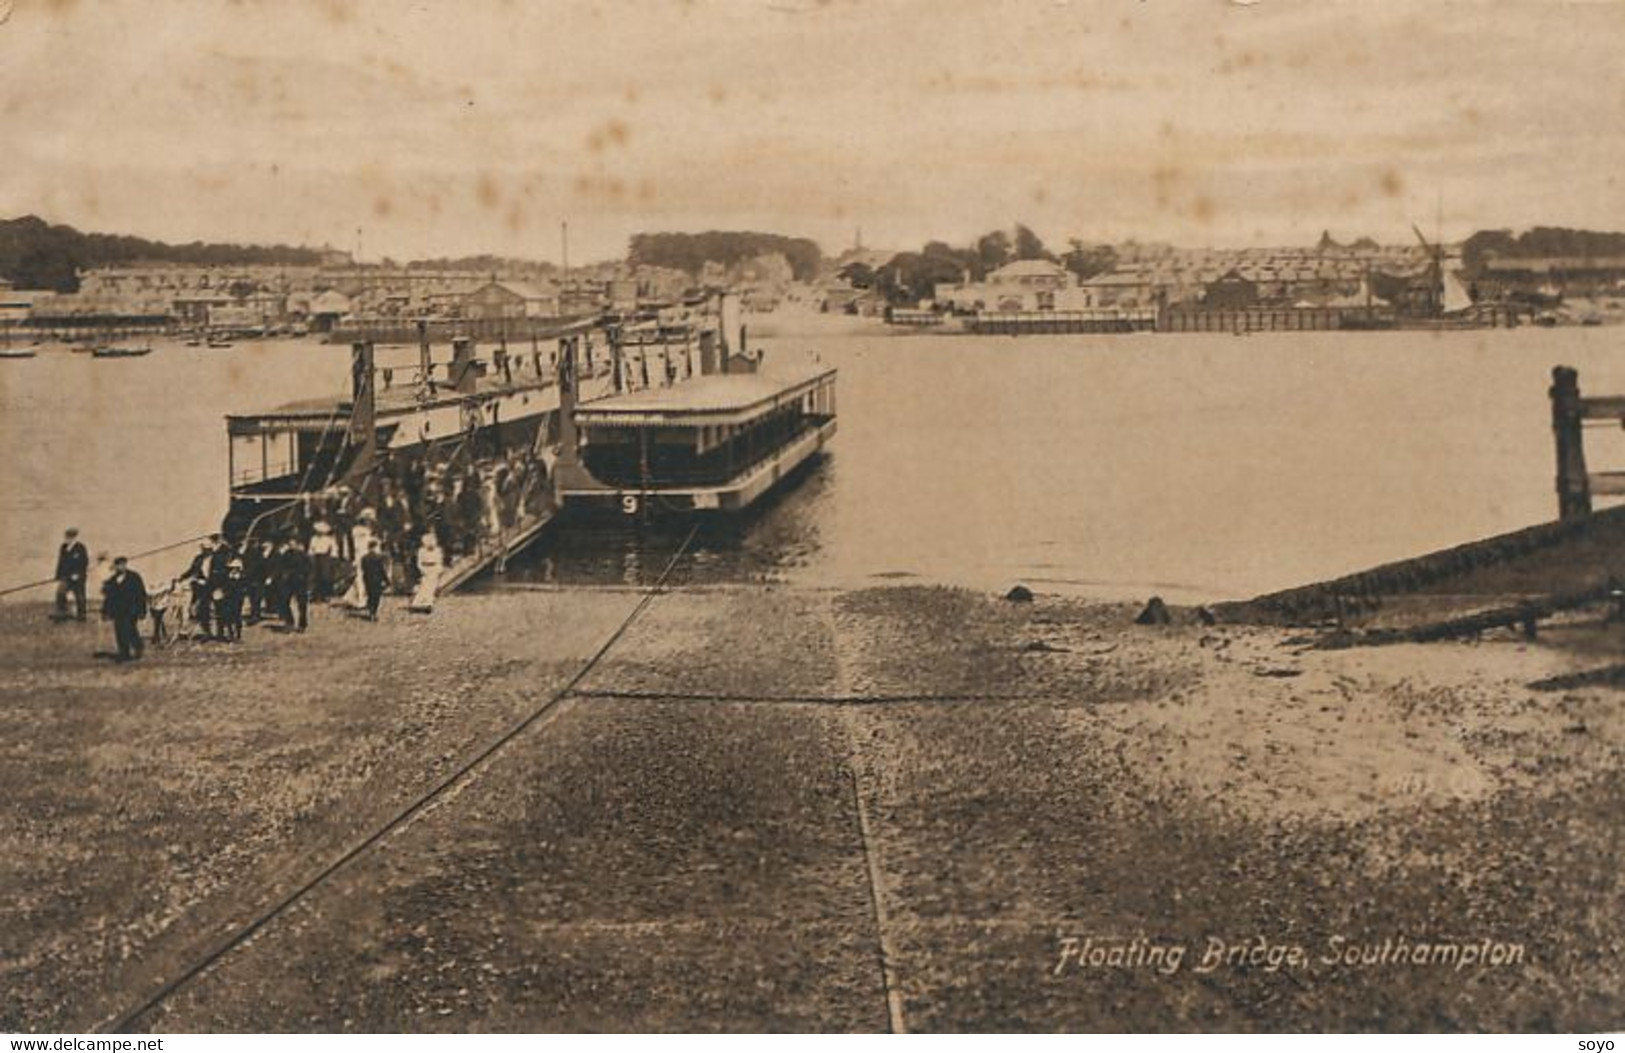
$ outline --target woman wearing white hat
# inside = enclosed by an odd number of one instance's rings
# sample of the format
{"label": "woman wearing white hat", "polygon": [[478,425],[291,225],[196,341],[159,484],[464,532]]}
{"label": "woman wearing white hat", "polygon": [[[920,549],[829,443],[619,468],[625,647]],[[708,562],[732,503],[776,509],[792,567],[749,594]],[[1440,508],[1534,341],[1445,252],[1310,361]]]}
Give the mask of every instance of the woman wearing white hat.
{"label": "woman wearing white hat", "polygon": [[419,578],[416,588],[409,605],[409,610],[421,613],[432,613],[443,565],[443,554],[433,531],[425,529],[416,553]]}
{"label": "woman wearing white hat", "polygon": [[338,544],[331,527],[325,520],[319,519],[313,524],[313,532],[308,548],[313,570],[313,598],[320,603],[332,599],[335,572],[334,567],[338,557]]}
{"label": "woman wearing white hat", "polygon": [[360,570],[360,557],[369,551],[370,544],[375,538],[375,512],[370,507],[362,509],[351,532],[352,551],[357,554],[353,565],[354,573],[353,582],[347,598],[347,605],[354,609],[367,609],[367,600]]}

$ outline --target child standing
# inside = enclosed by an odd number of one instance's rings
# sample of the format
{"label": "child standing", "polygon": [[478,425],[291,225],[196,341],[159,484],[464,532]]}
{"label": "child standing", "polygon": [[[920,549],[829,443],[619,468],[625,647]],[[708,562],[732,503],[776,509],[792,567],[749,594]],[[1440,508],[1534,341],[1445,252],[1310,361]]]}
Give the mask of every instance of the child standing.
{"label": "child standing", "polygon": [[155,647],[166,644],[171,637],[166,622],[166,616],[173,603],[178,583],[173,579],[149,594],[148,607],[152,621],[151,644]]}
{"label": "child standing", "polygon": [[245,597],[245,568],[242,560],[233,558],[229,564],[226,578],[215,592],[217,603],[216,612],[217,628],[223,641],[235,643],[241,641],[243,626],[243,608]]}
{"label": "child standing", "polygon": [[367,615],[369,620],[376,620],[381,600],[387,586],[389,576],[387,563],[380,549],[379,543],[375,538],[368,541],[366,553],[362,556],[360,570],[361,585],[364,589]]}

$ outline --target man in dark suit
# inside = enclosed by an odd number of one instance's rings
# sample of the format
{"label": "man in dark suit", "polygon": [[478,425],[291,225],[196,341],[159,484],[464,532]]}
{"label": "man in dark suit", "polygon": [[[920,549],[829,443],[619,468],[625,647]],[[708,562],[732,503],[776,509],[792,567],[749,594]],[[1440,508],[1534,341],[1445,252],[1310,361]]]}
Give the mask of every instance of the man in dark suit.
{"label": "man in dark suit", "polygon": [[71,595],[75,602],[75,618],[82,623],[86,618],[86,577],[89,561],[88,551],[83,543],[79,541],[77,528],[68,528],[65,533],[65,538],[59,549],[55,578],[57,582],[55,620],[64,621],[68,619],[67,599]]}
{"label": "man in dark suit", "polygon": [[128,567],[127,559],[121,556],[115,559],[113,573],[103,586],[103,617],[113,622],[117,647],[116,661],[122,662],[140,658],[144,649],[138,624],[147,612],[147,589],[141,577]]}
{"label": "man in dark suit", "polygon": [[257,624],[262,618],[266,594],[265,584],[271,570],[267,565],[274,551],[268,541],[262,539],[244,538],[241,555],[243,590],[248,610],[247,624]]}
{"label": "man in dark suit", "polygon": [[283,543],[275,558],[278,592],[280,599],[279,611],[285,628],[292,628],[299,632],[306,631],[308,620],[308,606],[311,588],[312,566],[310,557],[298,539],[289,539]]}

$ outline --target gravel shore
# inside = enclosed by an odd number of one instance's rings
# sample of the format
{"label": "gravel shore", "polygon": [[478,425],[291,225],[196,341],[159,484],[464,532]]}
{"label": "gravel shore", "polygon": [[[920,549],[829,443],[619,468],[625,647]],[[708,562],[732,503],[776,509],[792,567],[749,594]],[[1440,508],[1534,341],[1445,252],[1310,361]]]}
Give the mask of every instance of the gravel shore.
{"label": "gravel shore", "polygon": [[[1616,651],[1622,627],[1559,624],[1533,643],[1492,633],[1477,643],[1313,651],[1284,629],[1132,625],[1134,609],[1042,597],[1027,605],[960,590],[909,586],[842,591],[777,588],[682,589],[658,598],[574,691],[463,781],[135,1022],[150,1030],[1119,1030],[1611,1030],[1620,1027],[1625,914],[1618,877],[1623,697],[1613,682],[1542,691]],[[301,637],[253,629],[243,645],[180,646],[126,667],[93,658],[95,627],[50,625],[36,605],[0,606],[0,786],[15,801],[1,820],[0,1029],[94,1029],[133,1005],[561,690],[638,602],[636,593],[588,588],[453,596],[431,617],[354,623],[329,610]]]}

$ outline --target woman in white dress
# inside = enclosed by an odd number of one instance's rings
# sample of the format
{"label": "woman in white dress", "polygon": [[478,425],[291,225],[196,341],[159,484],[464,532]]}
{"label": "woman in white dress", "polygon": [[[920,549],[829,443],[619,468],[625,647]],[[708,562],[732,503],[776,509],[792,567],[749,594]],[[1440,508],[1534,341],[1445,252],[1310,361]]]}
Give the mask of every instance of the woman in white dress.
{"label": "woman in white dress", "polygon": [[313,525],[313,533],[308,546],[308,553],[312,561],[313,584],[313,598],[319,602],[331,601],[335,576],[335,565],[338,560],[338,544],[331,527],[326,521],[318,519]]}
{"label": "woman in white dress", "polygon": [[425,531],[415,556],[420,576],[409,606],[410,611],[425,613],[432,612],[443,566],[443,555],[433,531]]}
{"label": "woman in white dress", "polygon": [[366,609],[367,603],[360,568],[360,556],[366,553],[375,537],[375,514],[371,508],[363,508],[351,533],[353,552],[357,554],[354,563],[354,579],[345,603],[352,609]]}

